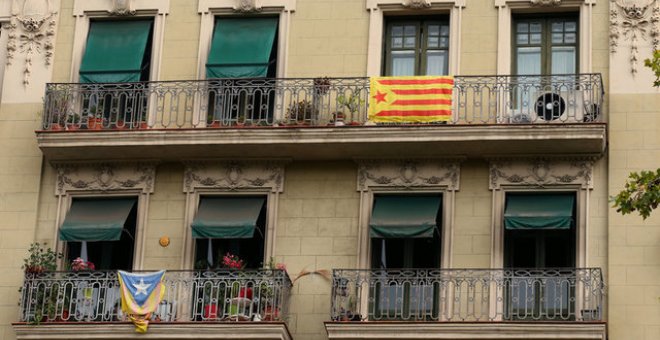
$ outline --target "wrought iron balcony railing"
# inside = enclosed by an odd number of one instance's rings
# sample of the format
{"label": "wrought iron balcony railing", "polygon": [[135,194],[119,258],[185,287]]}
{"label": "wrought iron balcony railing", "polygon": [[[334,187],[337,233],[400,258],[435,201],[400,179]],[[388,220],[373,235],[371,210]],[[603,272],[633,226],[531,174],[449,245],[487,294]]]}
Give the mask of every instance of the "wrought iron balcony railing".
{"label": "wrought iron balcony railing", "polygon": [[[110,84],[48,84],[46,90],[42,126],[44,130],[159,129],[264,126],[319,126],[374,125],[368,122],[369,78],[344,78],[262,79],[229,79],[186,81],[166,81]],[[599,121],[604,90],[600,73],[538,76],[456,76],[453,90],[453,113],[451,119],[442,124],[568,123],[581,123]]]}
{"label": "wrought iron balcony railing", "polygon": [[604,285],[600,268],[562,269],[415,269],[333,270],[331,317],[337,321],[377,321],[381,320],[469,322],[486,321],[602,321],[604,290]]}
{"label": "wrought iron balcony railing", "polygon": [[[284,270],[257,270],[170,271],[166,272],[164,282],[166,289],[164,296],[151,321],[172,322],[213,321],[281,321],[287,317],[291,281]],[[80,271],[78,272],[48,272],[37,274],[27,274],[21,291],[20,312],[20,321],[33,323],[48,322],[110,322],[127,320],[120,308],[120,290],[116,271]]]}

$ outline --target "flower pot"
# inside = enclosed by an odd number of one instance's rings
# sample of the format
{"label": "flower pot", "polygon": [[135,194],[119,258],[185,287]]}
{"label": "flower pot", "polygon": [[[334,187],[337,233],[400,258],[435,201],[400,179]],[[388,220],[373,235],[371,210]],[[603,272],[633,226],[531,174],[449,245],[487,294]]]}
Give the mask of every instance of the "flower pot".
{"label": "flower pot", "polygon": [[227,314],[231,320],[249,320],[251,312],[252,306],[252,299],[242,298],[240,297],[232,299],[227,306]]}
{"label": "flower pot", "polygon": [[120,121],[122,120],[118,121],[114,124],[114,129],[119,130],[124,130],[129,128],[129,125],[124,121]]}
{"label": "flower pot", "polygon": [[59,131],[63,130],[63,128],[61,124],[57,123],[51,123],[49,130],[54,131]]}
{"label": "flower pot", "polygon": [[81,128],[77,125],[71,124],[73,125],[69,125],[65,127],[65,130],[70,131],[76,131],[80,129]]}
{"label": "flower pot", "polygon": [[241,288],[239,291],[238,297],[241,298],[245,298],[251,300],[252,300],[253,296],[253,292],[252,288]]}
{"label": "flower pot", "polygon": [[204,306],[203,314],[203,318],[207,320],[210,319],[217,319],[217,304],[209,304]]}
{"label": "flower pot", "polygon": [[208,123],[207,122],[207,127],[215,128],[219,128],[220,126],[220,121],[213,121]]}
{"label": "flower pot", "polygon": [[263,320],[266,321],[274,321],[279,320],[280,316],[279,317],[280,309],[276,307],[268,306],[264,308]]}
{"label": "flower pot", "polygon": [[91,130],[102,130],[103,128],[103,118],[97,117],[89,117],[87,123],[87,128]]}
{"label": "flower pot", "polygon": [[148,129],[150,128],[147,122],[140,122],[138,126],[139,129],[144,130],[144,129]]}

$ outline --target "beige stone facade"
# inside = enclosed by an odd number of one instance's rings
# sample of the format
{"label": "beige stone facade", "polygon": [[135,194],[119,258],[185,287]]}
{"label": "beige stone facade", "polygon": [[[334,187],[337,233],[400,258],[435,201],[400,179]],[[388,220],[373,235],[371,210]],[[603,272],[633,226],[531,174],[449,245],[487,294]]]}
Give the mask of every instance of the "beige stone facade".
{"label": "beige stone facade", "polygon": [[[509,191],[568,191],[576,193],[576,267],[602,268],[606,286],[602,322],[564,321],[559,336],[540,322],[527,327],[497,320],[488,323],[488,331],[509,339],[569,339],[654,340],[660,338],[660,215],[644,220],[636,216],[623,217],[610,207],[609,197],[620,191],[629,172],[660,167],[659,91],[651,87],[653,77],[640,61],[650,56],[659,28],[660,0],[245,0],[4,0],[0,2],[0,85],[0,272],[0,339],[30,338],[59,339],[87,330],[59,325],[11,326],[18,321],[19,288],[23,283],[22,260],[31,242],[43,242],[62,251],[66,247],[57,235],[73,196],[133,195],[139,199],[133,269],[193,269],[194,246],[189,229],[201,194],[258,194],[269,198],[265,256],[286,264],[293,281],[285,328],[262,323],[242,324],[235,330],[259,339],[369,339],[448,338],[470,335],[476,340],[489,334],[472,332],[482,325],[434,322],[404,325],[363,323],[330,322],[332,281],[323,275],[335,269],[370,269],[369,217],[374,193],[440,192],[443,198],[442,269],[502,268],[504,194]],[[502,75],[511,74],[511,17],[519,14],[575,13],[580,22],[579,73],[601,73],[604,84],[605,104],[600,108],[601,122],[591,124],[499,125],[381,126],[203,130],[194,128],[115,131],[42,131],[45,83],[77,82],[90,20],[141,16],[154,19],[150,81],[193,80],[205,78],[205,67],[215,17],[278,16],[277,78],[360,77],[379,75],[382,66],[383,24],[390,17],[414,18],[420,16],[449,18],[449,68],[454,75]],[[418,176],[451,173],[439,183],[364,184],[361,180],[365,164],[380,164],[373,176],[394,178],[401,162],[414,162]],[[177,322],[154,325],[154,338],[213,338],[214,334],[231,335],[234,331],[225,322],[215,330],[207,323],[199,330],[189,322],[177,329]],[[230,180],[223,182],[228,162],[239,162],[243,176],[253,179],[269,178],[265,184],[237,186]],[[111,167],[118,182],[135,181],[131,186],[93,184],[100,166]],[[107,334],[130,337],[130,325],[109,325],[89,337],[110,338]],[[24,18],[44,19],[34,33],[25,28]],[[643,18],[628,17],[632,2],[641,6]],[[646,20],[646,31],[626,32],[641,19]],[[65,168],[72,183],[83,181],[85,186],[68,186],[61,180]],[[201,174],[195,185],[189,182],[190,173]],[[166,248],[158,243],[164,235],[171,241]],[[548,169],[541,177],[531,168]],[[23,44],[34,38],[32,51]],[[513,174],[527,179],[515,182]]]}

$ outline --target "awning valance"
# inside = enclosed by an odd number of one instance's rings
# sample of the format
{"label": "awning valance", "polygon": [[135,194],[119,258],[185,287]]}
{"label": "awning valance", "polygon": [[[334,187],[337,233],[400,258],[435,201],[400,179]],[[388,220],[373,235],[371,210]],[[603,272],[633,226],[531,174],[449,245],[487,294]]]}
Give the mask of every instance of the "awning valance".
{"label": "awning valance", "polygon": [[207,64],[207,78],[247,78],[266,77],[278,23],[278,18],[218,18],[216,22]]}
{"label": "awning valance", "polygon": [[99,241],[114,241],[119,240],[125,223],[133,207],[138,200],[134,198],[126,198],[124,199],[86,199],[74,200],[59,231],[59,236],[61,240],[68,241],[86,241],[90,242]]}
{"label": "awning valance", "polygon": [[261,197],[201,197],[199,207],[197,213],[192,223],[192,236],[195,238],[226,238],[230,239],[239,238],[250,238],[254,236],[254,231],[257,225],[257,221],[264,206],[265,198]]}
{"label": "awning valance", "polygon": [[506,229],[568,229],[573,225],[574,219],[574,213],[575,195],[571,193],[563,193],[559,194],[513,194],[507,195],[504,216],[504,225]]}
{"label": "awning valance", "polygon": [[441,196],[386,196],[376,196],[369,225],[371,238],[422,238],[433,237],[433,234],[438,225],[437,220],[438,212],[441,205]]}
{"label": "awning valance", "polygon": [[138,21],[99,21],[91,22],[85,51],[79,72],[81,83],[112,83],[135,82],[139,81],[148,40],[151,29],[152,21],[148,20],[140,20]]}

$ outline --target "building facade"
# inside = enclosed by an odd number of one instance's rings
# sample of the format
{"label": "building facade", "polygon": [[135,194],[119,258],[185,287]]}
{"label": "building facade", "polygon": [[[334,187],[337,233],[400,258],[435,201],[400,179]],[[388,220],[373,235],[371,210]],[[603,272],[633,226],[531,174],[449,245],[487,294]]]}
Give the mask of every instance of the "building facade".
{"label": "building facade", "polygon": [[[149,335],[155,338],[262,339],[566,339],[660,339],[660,217],[620,216],[608,200],[621,189],[629,171],[658,168],[660,119],[654,116],[660,97],[642,60],[658,47],[660,0],[6,0],[0,2],[0,96],[0,254],[0,339],[139,338],[119,308],[115,269],[137,271],[166,269],[167,294],[151,320]],[[429,123],[374,123],[367,112],[374,96],[369,82],[379,76],[446,76],[454,76],[443,92],[435,87],[422,89],[451,97],[451,116]],[[41,242],[65,255],[56,262],[60,272],[23,272],[23,261],[32,242]],[[77,271],[69,265],[78,256],[96,264],[96,270]],[[222,268],[227,253],[241,257],[243,270]],[[412,90],[400,82],[388,88],[390,94]]]}

